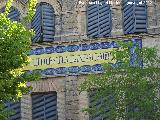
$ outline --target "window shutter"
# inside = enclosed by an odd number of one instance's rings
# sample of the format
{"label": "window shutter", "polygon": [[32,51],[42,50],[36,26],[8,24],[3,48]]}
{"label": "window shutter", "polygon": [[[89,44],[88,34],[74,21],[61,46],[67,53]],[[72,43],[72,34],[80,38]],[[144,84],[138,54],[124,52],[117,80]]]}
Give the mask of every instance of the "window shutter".
{"label": "window shutter", "polygon": [[44,93],[42,94],[43,93],[39,94],[32,95],[32,120],[41,120],[39,119],[48,120],[56,120],[58,119],[57,114],[57,97],[56,93]]}
{"label": "window shutter", "polygon": [[[109,100],[108,103],[104,101],[106,101],[106,96],[105,97],[101,96],[100,98],[99,93],[100,92],[96,89],[93,90],[88,92],[89,102],[89,107],[92,108],[92,107],[96,108],[96,112],[95,113],[90,115],[89,118],[89,120],[109,120],[109,116],[112,111],[109,111],[112,109],[110,108],[114,106],[114,99],[112,95],[107,95],[108,96],[107,99]],[[106,107],[104,111],[103,109],[103,115],[102,116],[102,111],[101,111],[102,109],[99,109],[103,106],[104,109],[104,105]],[[98,96],[98,100],[97,98]]]}
{"label": "window shutter", "polygon": [[111,5],[107,4],[107,0],[100,0],[99,3],[95,0],[90,0],[92,1],[89,1],[87,8],[87,32],[89,37],[101,37],[110,36],[111,34],[112,25],[111,14],[110,6]]}
{"label": "window shutter", "polygon": [[47,3],[39,3],[36,8],[36,13],[34,17],[33,18],[31,25],[33,29],[34,29],[36,34],[33,38],[33,42],[39,42],[46,41],[44,42],[52,41],[54,40],[55,30],[55,17],[54,10],[51,5],[50,5]]}
{"label": "window shutter", "polygon": [[147,32],[147,8],[146,1],[144,0],[124,0],[122,1],[122,5],[123,21],[123,28],[124,34],[140,33],[144,33]]}
{"label": "window shutter", "polygon": [[53,41],[55,33],[55,27],[54,29],[55,23],[54,25],[55,21],[54,19],[55,19],[54,11],[51,5],[47,4],[42,4],[42,23],[43,37],[43,41]]}
{"label": "window shutter", "polygon": [[6,109],[10,110],[14,110],[15,114],[13,115],[8,115],[6,120],[20,120],[21,116],[20,111],[21,113],[21,106],[20,102],[9,102],[7,103],[6,104]]}
{"label": "window shutter", "polygon": [[36,8],[36,12],[32,20],[31,25],[34,31],[35,31],[35,35],[32,39],[33,42],[37,42],[41,41],[41,35],[42,37],[41,33],[42,35],[41,21],[41,8],[40,4],[37,4]]}
{"label": "window shutter", "polygon": [[[11,21],[19,21],[20,19],[20,13],[17,8],[14,8],[13,5],[10,9],[10,11],[7,17],[11,19]],[[3,8],[2,7],[1,12],[4,12],[5,10],[5,8]]]}
{"label": "window shutter", "polygon": [[[96,104],[95,103],[95,99],[94,101],[95,94],[93,94],[97,91],[93,91],[89,93],[89,105],[94,105],[95,106],[96,105],[97,109],[100,105],[101,107],[101,102],[100,101],[96,101]],[[95,114],[91,116],[91,114],[89,118],[91,119],[89,120],[103,120],[103,119],[100,115],[99,113],[95,113]]]}

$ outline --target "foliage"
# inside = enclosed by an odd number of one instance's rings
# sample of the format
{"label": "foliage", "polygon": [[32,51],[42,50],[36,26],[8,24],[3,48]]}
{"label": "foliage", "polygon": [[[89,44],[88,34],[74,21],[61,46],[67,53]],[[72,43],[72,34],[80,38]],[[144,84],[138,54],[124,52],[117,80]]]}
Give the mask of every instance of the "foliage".
{"label": "foliage", "polygon": [[29,92],[31,88],[28,86],[26,86],[26,82],[29,81],[37,80],[39,76],[37,73],[29,74],[25,72],[23,72],[23,67],[27,65],[29,62],[29,58],[27,55],[30,49],[31,45],[31,38],[33,34],[33,31],[23,24],[24,23],[30,22],[31,19],[35,12],[35,8],[36,2],[35,0],[29,0],[28,3],[28,11],[27,15],[23,18],[22,23],[15,21],[11,21],[7,16],[9,13],[13,0],[9,0],[6,4],[5,12],[4,13],[0,13],[0,118],[1,120],[5,119],[5,114],[7,113],[6,109],[4,109],[5,102],[10,101],[15,101],[24,94],[30,93]]}
{"label": "foliage", "polygon": [[[88,108],[84,108],[84,111],[88,113],[92,116],[98,115],[102,118],[112,120],[126,120],[130,119],[137,120],[160,120],[160,99],[159,95],[160,85],[160,59],[157,54],[157,48],[147,48],[145,47],[141,48],[136,44],[130,41],[131,42],[119,42],[117,43],[119,47],[115,49],[112,53],[113,59],[116,60],[117,65],[113,66],[110,64],[104,64],[104,72],[101,74],[92,74],[81,84],[79,88],[81,92],[83,91],[87,91],[90,97],[90,104]],[[138,47],[132,47],[136,45]]]}

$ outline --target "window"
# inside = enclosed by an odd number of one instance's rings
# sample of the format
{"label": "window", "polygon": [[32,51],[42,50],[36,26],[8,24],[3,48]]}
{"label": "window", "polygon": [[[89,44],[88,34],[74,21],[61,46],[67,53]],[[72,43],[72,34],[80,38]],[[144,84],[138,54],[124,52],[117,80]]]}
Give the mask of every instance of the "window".
{"label": "window", "polygon": [[21,116],[20,111],[21,113],[21,103],[19,102],[7,102],[6,105],[6,109],[10,111],[11,109],[11,111],[14,110],[13,112],[16,114],[13,115],[8,115],[6,120],[20,120]]}
{"label": "window", "polygon": [[[11,21],[15,21],[13,20],[19,21],[20,19],[20,13],[17,8],[16,8],[12,6],[9,13],[7,17],[11,19]],[[5,11],[5,7],[3,7],[0,11],[0,12],[4,12]]]}
{"label": "window", "polygon": [[[98,92],[97,94],[98,90],[92,90],[94,91],[90,91],[88,95],[89,95],[89,107],[91,108],[95,107],[93,108],[96,108],[96,114],[95,112],[93,116],[92,113],[89,117],[89,120],[109,120],[109,117],[108,119],[110,112],[110,110],[111,106],[115,105],[113,103],[113,98],[112,96],[108,96],[108,100],[109,100],[108,104],[104,103],[104,101],[106,98],[106,96],[104,100],[103,96],[99,96]],[[107,109],[103,110],[103,114],[102,111],[100,111],[100,108],[103,106],[107,107],[105,108]],[[101,98],[99,99],[97,101],[97,98]]]}
{"label": "window", "polygon": [[99,0],[99,2],[96,1],[98,0],[91,0],[88,2],[87,9],[87,33],[88,37],[104,37],[109,36],[111,35],[112,25],[111,13],[110,6],[111,5],[107,4],[107,0]]}
{"label": "window", "polygon": [[33,94],[32,97],[32,120],[56,120],[58,119],[57,112],[57,96],[56,92],[52,92],[54,93],[45,93]]}
{"label": "window", "polygon": [[124,34],[141,33],[146,33],[147,31],[147,8],[146,1],[144,0],[123,0],[122,3],[122,10],[123,28]]}
{"label": "window", "polygon": [[52,41],[54,40],[55,30],[55,16],[53,7],[50,4],[46,3],[38,3],[36,7],[36,12],[33,18],[31,23],[31,27],[33,28],[35,32],[35,36],[32,39],[32,40],[34,43],[37,42],[47,42]]}

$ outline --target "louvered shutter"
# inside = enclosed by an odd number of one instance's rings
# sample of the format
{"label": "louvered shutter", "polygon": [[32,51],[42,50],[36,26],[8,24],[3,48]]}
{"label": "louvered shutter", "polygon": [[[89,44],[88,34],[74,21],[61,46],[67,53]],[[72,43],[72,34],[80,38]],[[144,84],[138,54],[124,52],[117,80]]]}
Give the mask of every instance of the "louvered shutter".
{"label": "louvered shutter", "polygon": [[124,0],[122,1],[122,5],[123,21],[123,28],[124,34],[140,33],[144,33],[147,32],[147,8],[146,1],[144,0]]}
{"label": "louvered shutter", "polygon": [[[89,96],[89,107],[91,108],[95,108],[96,111],[95,112],[93,115],[91,114],[90,113],[89,120],[110,120],[109,116],[111,117],[112,112],[111,109],[115,107],[114,101],[114,97],[113,96],[108,94],[108,93],[104,92],[103,95],[105,95],[105,93],[106,93],[106,96],[101,96],[100,93],[102,93],[101,89],[100,91],[95,89],[91,91],[90,90],[88,94]],[[105,105],[105,109],[104,107]]]}
{"label": "louvered shutter", "polygon": [[56,93],[42,93],[44,94],[40,93],[42,94],[36,94],[32,95],[32,120],[56,120],[58,119],[57,112],[57,97]]}
{"label": "louvered shutter", "polygon": [[54,40],[55,30],[55,17],[54,10],[51,5],[50,5],[47,3],[38,3],[36,9],[36,13],[32,20],[31,25],[34,30],[36,34],[33,38],[32,41],[35,42],[39,42],[46,41],[44,42],[52,41]]}
{"label": "louvered shutter", "polygon": [[107,116],[103,117],[102,116],[99,112],[100,112],[99,109],[102,105],[103,99],[104,98],[102,98],[98,100],[94,98],[98,97],[96,95],[96,93],[97,95],[96,90],[92,91],[89,93],[89,106],[91,107],[95,106],[94,107],[96,106],[97,110],[96,114],[95,112],[94,115],[90,115],[89,119],[92,120],[109,120],[108,116],[109,112],[109,110],[106,105],[105,115]]}
{"label": "louvered shutter", "polygon": [[112,26],[111,13],[110,6],[111,5],[107,4],[107,0],[99,0],[99,4],[97,1],[98,0],[93,0],[89,1],[87,8],[87,33],[89,37],[101,37],[110,36],[111,34]]}
{"label": "louvered shutter", "polygon": [[[90,115],[89,119],[90,117],[90,120],[103,120],[103,118],[99,116],[101,115],[98,113],[93,114],[95,115]],[[89,95],[89,105],[93,105],[95,101],[94,98],[94,93],[96,92],[91,92]],[[97,109],[101,104],[101,101],[96,101],[96,105]]]}
{"label": "louvered shutter", "polygon": [[36,8],[36,12],[32,20],[31,25],[34,31],[35,31],[35,35],[32,39],[33,42],[39,42],[42,38],[41,39],[42,35],[42,29],[41,24],[42,26],[41,19],[41,8],[40,4],[37,4]]}
{"label": "louvered shutter", "polygon": [[14,113],[16,114],[12,115],[8,115],[6,120],[20,120],[21,116],[20,111],[21,113],[21,106],[20,102],[10,102],[6,103],[6,109],[10,110],[14,110]]}
{"label": "louvered shutter", "polygon": [[[12,8],[11,6],[10,11],[7,17],[11,19],[11,21],[16,21],[14,20],[19,21],[20,17],[20,12],[18,11],[19,10],[13,7]],[[3,8],[2,7],[1,12],[4,12],[5,10],[5,8]]]}
{"label": "louvered shutter", "polygon": [[43,37],[43,41],[53,41],[55,32],[55,28],[53,27],[55,27],[54,20],[55,22],[54,18],[55,20],[54,11],[51,5],[46,4],[42,4],[42,23]]}

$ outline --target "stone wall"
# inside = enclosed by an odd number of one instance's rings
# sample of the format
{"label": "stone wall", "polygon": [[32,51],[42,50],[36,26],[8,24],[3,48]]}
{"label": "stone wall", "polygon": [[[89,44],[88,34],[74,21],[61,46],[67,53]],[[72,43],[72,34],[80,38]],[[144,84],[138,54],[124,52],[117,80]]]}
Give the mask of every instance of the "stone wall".
{"label": "stone wall", "polygon": [[[78,75],[70,75],[55,77],[56,76],[51,76],[48,78],[43,78],[42,80],[35,82],[28,83],[29,86],[30,84],[33,88],[33,91],[31,92],[45,92],[56,91],[57,93],[57,102],[58,110],[57,108],[58,114],[58,120],[89,120],[89,116],[82,112],[82,109],[88,106],[88,97],[86,92],[79,93],[78,88],[79,84],[85,80],[87,76],[88,75],[80,74]],[[159,50],[160,48],[160,36],[158,35],[150,35],[144,34],[146,35],[137,36],[133,36],[142,38],[143,47],[151,47],[158,46]],[[31,118],[31,112],[24,112],[27,111],[31,111],[31,107],[27,106],[30,105],[31,105],[31,100],[30,96],[24,96],[22,100],[22,110],[23,120],[29,120],[30,116]],[[127,37],[122,38],[118,38],[117,36],[117,40],[120,40],[127,39]],[[113,40],[109,39],[107,41],[111,41]],[[101,41],[106,41],[105,39]],[[27,115],[29,118],[26,118]],[[89,43],[91,42],[89,41],[88,41]],[[25,103],[28,102],[28,104]],[[93,39],[92,42],[94,41]]]}
{"label": "stone wall", "polygon": [[[76,76],[68,76],[52,78],[46,78],[42,80],[35,82],[31,82],[27,84],[33,87],[32,93],[41,92],[47,92],[56,91],[57,93],[57,106],[58,116],[58,120],[88,120],[88,115],[82,112],[82,108],[84,108],[88,106],[88,100],[87,93],[84,92],[80,94],[77,89],[79,84],[85,79],[85,76],[78,76],[74,75]],[[21,119],[24,120],[31,120],[32,118],[32,105],[31,96],[29,95],[24,95],[21,100]]]}
{"label": "stone wall", "polygon": [[[87,0],[38,0],[38,4],[40,2],[46,2],[52,5],[55,11],[56,18],[55,25],[56,29],[55,40],[56,42],[67,41],[78,41],[84,39],[88,39],[86,35],[87,34],[86,25],[86,12]],[[148,32],[151,33],[157,33],[157,35],[160,31],[160,4],[159,6],[160,1],[158,0],[148,0],[147,4],[148,22]],[[116,36],[123,35],[122,24],[121,0],[119,0],[119,2],[118,4],[114,4],[117,2],[114,0],[112,0],[113,2],[112,6],[111,4],[112,18],[112,36]],[[21,18],[25,16],[27,11],[26,8],[26,4],[19,2],[22,0],[16,0],[13,4],[13,6],[17,8],[20,12],[21,14]],[[4,7],[6,2],[5,0],[0,0],[0,8]],[[86,4],[81,4],[79,3],[83,2]]]}

